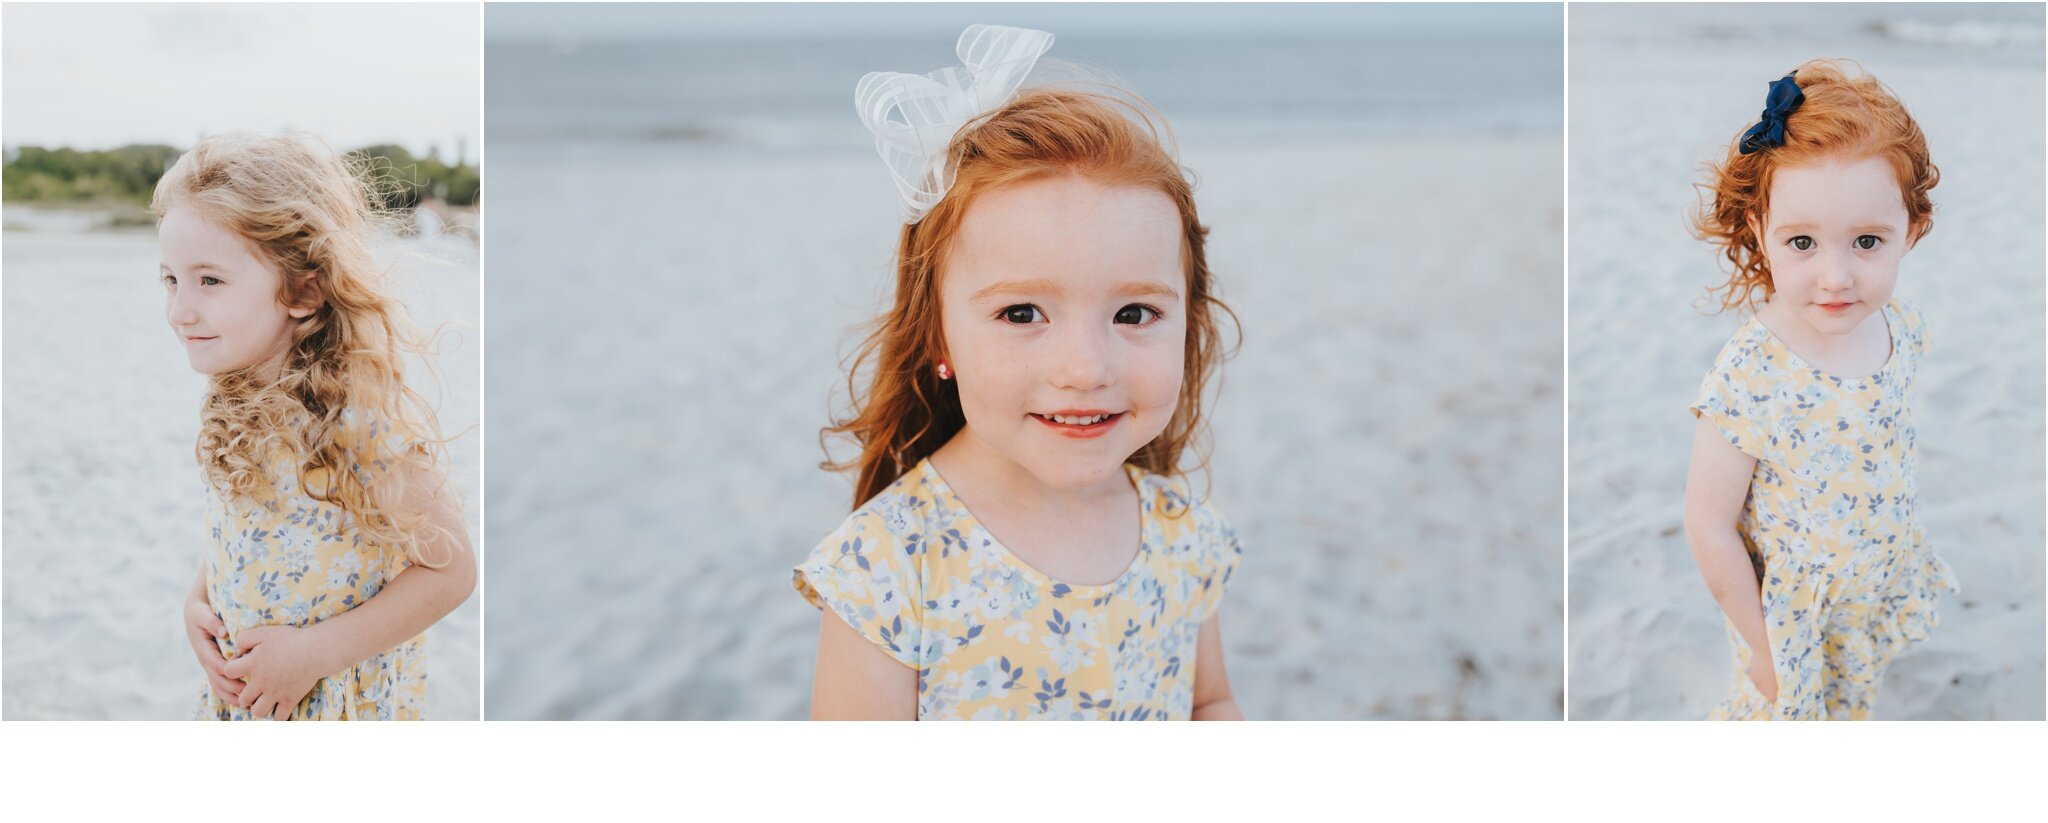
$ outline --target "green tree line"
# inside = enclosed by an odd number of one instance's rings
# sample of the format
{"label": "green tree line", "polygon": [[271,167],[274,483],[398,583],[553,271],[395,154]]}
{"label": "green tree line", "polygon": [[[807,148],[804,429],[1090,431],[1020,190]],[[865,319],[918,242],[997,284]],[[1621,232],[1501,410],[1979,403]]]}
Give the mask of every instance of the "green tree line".
{"label": "green tree line", "polygon": [[[159,179],[182,153],[180,149],[162,145],[132,145],[110,150],[93,151],[25,146],[8,157],[0,174],[0,192],[5,201],[49,205],[146,205]],[[400,146],[380,145],[349,152],[367,163],[376,190],[382,194],[387,207],[409,207],[426,198],[439,198],[457,206],[474,206],[480,194],[480,172],[471,164],[449,165],[433,153],[418,159]]]}

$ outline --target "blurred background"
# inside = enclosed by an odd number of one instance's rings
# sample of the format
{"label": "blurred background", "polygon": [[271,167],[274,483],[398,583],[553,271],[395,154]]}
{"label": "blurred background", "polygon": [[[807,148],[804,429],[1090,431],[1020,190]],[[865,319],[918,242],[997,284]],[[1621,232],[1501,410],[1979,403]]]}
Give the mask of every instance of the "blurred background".
{"label": "blurred background", "polygon": [[886,171],[852,109],[852,88],[865,71],[927,72],[953,64],[959,31],[980,22],[1046,29],[1058,37],[1047,58],[1106,71],[1160,107],[1175,130],[1211,235],[1210,260],[1246,334],[1211,410],[1217,447],[1206,487],[1242,535],[1247,551],[1223,612],[1229,666],[1238,703],[1254,718],[1558,718],[1562,712],[1562,18],[1560,6],[1217,5],[577,6],[506,4],[486,9],[487,111],[492,173],[488,636],[489,718],[798,718],[806,716],[819,615],[790,588],[790,569],[850,511],[851,479],[819,470],[818,431],[846,401],[842,363],[889,294],[901,213]]}
{"label": "blurred background", "polygon": [[[176,719],[188,716],[205,682],[181,627],[182,604],[204,555],[205,484],[192,455],[206,378],[192,371],[165,320],[150,195],[166,168],[201,136],[225,132],[312,131],[336,150],[374,157],[405,185],[387,206],[416,209],[410,230],[379,243],[415,325],[438,336],[438,381],[414,363],[414,386],[438,404],[453,463],[473,536],[479,523],[479,208],[480,11],[477,5],[9,5],[4,8],[4,279],[4,545],[4,690],[0,710],[9,719]],[[476,719],[480,716],[479,597],[429,631],[429,719]]]}
{"label": "blurred background", "polygon": [[1694,420],[1687,412],[1717,352],[1748,315],[1703,313],[1699,299],[1727,276],[1713,247],[1690,237],[1687,221],[1704,164],[1721,160],[1731,139],[1757,120],[1768,83],[1813,57],[1852,58],[1893,89],[1921,125],[1940,173],[1933,230],[1905,257],[1895,296],[1919,305],[1929,321],[1929,350],[1912,398],[1920,449],[1919,510],[1935,546],[1953,567],[1964,590],[1939,607],[1943,624],[1929,640],[1897,659],[1884,681],[1874,715],[1881,719],[2042,719],[2044,694],[2043,351],[2043,14],[2042,5],[1577,5],[1571,9],[1570,486],[1570,715],[1573,720],[1701,718],[1736,686],[1720,611],[1703,584],[1683,534],[1682,500]]}

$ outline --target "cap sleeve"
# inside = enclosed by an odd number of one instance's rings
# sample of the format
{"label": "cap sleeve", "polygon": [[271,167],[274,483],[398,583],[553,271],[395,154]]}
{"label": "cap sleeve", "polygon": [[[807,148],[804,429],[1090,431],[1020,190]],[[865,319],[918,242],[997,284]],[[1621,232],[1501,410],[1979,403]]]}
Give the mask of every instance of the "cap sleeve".
{"label": "cap sleeve", "polygon": [[1901,318],[1905,338],[1916,360],[1926,352],[1927,322],[1923,312],[1913,305],[1905,302],[1897,302],[1898,313]]}
{"label": "cap sleeve", "polygon": [[1201,621],[1206,622],[1220,607],[1227,589],[1241,560],[1241,544],[1235,529],[1218,513],[1212,509],[1207,512],[1205,528],[1209,533],[1203,543],[1207,548],[1201,565],[1202,587],[1196,610]]}
{"label": "cap sleeve", "polygon": [[1752,337],[1745,335],[1727,345],[1718,357],[1714,367],[1703,380],[1691,411],[1699,419],[1712,421],[1729,443],[1757,460],[1768,460],[1766,421],[1763,401],[1769,397],[1768,387],[1763,385],[1752,367],[1755,348]]}
{"label": "cap sleeve", "polygon": [[890,516],[891,500],[880,499],[857,511],[815,547],[805,561],[794,568],[792,585],[812,606],[831,610],[856,632],[905,665],[918,668],[921,633],[921,585],[910,556],[903,551],[906,545],[916,546],[917,541],[906,541],[888,527],[890,522],[907,522],[907,518]]}
{"label": "cap sleeve", "polygon": [[387,417],[364,413],[350,407],[342,412],[340,429],[337,433],[337,441],[343,445],[351,457],[352,469],[366,482],[393,470],[405,455],[421,443],[409,428]]}

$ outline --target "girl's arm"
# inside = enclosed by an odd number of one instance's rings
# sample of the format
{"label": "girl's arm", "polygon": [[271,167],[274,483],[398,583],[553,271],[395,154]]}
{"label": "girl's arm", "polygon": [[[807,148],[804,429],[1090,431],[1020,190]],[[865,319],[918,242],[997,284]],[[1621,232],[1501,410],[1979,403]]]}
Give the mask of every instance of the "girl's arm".
{"label": "girl's arm", "polygon": [[1224,660],[1221,640],[1220,612],[1210,616],[1204,623],[1200,631],[1195,662],[1193,708],[1191,720],[1245,720],[1231,692]]}
{"label": "girl's arm", "polygon": [[917,716],[917,671],[897,660],[858,633],[829,607],[822,611],[810,714],[812,720],[915,720]]}
{"label": "girl's arm", "polygon": [[431,558],[449,557],[449,563],[437,569],[414,564],[393,577],[374,597],[354,608],[308,627],[265,626],[242,630],[235,636],[243,654],[226,665],[227,676],[247,678],[239,702],[258,716],[287,717],[317,681],[395,647],[422,632],[463,603],[474,590],[477,577],[476,559],[458,506],[439,491],[441,476],[422,460],[410,460],[403,508],[427,513],[420,556]]}
{"label": "girl's arm", "polygon": [[1712,595],[1752,652],[1749,676],[1767,700],[1775,701],[1777,688],[1756,572],[1736,526],[1748,494],[1756,460],[1724,439],[1713,420],[1702,419],[1697,423],[1686,485],[1684,517],[1689,546]]}

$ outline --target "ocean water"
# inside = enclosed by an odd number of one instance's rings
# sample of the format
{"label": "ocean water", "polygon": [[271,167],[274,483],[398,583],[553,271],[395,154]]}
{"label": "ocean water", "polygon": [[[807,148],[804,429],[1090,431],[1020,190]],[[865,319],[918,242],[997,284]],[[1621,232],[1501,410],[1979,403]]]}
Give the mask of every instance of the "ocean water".
{"label": "ocean water", "polygon": [[[1183,141],[1269,141],[1304,138],[1557,134],[1562,124],[1561,24],[1469,33],[1449,23],[1419,31],[1334,36],[1306,26],[1294,34],[1267,28],[1242,36],[1215,29],[1136,36],[1115,32],[1060,33],[1033,80],[1078,76],[1108,80],[1136,92],[1163,112]],[[838,149],[871,147],[871,139],[853,113],[853,87],[869,70],[926,73],[955,63],[954,33],[767,36],[755,31],[717,38],[681,31],[628,37],[611,30],[565,31],[539,37],[516,19],[526,7],[492,7],[487,20],[487,118],[492,147],[641,144],[702,149]]]}

